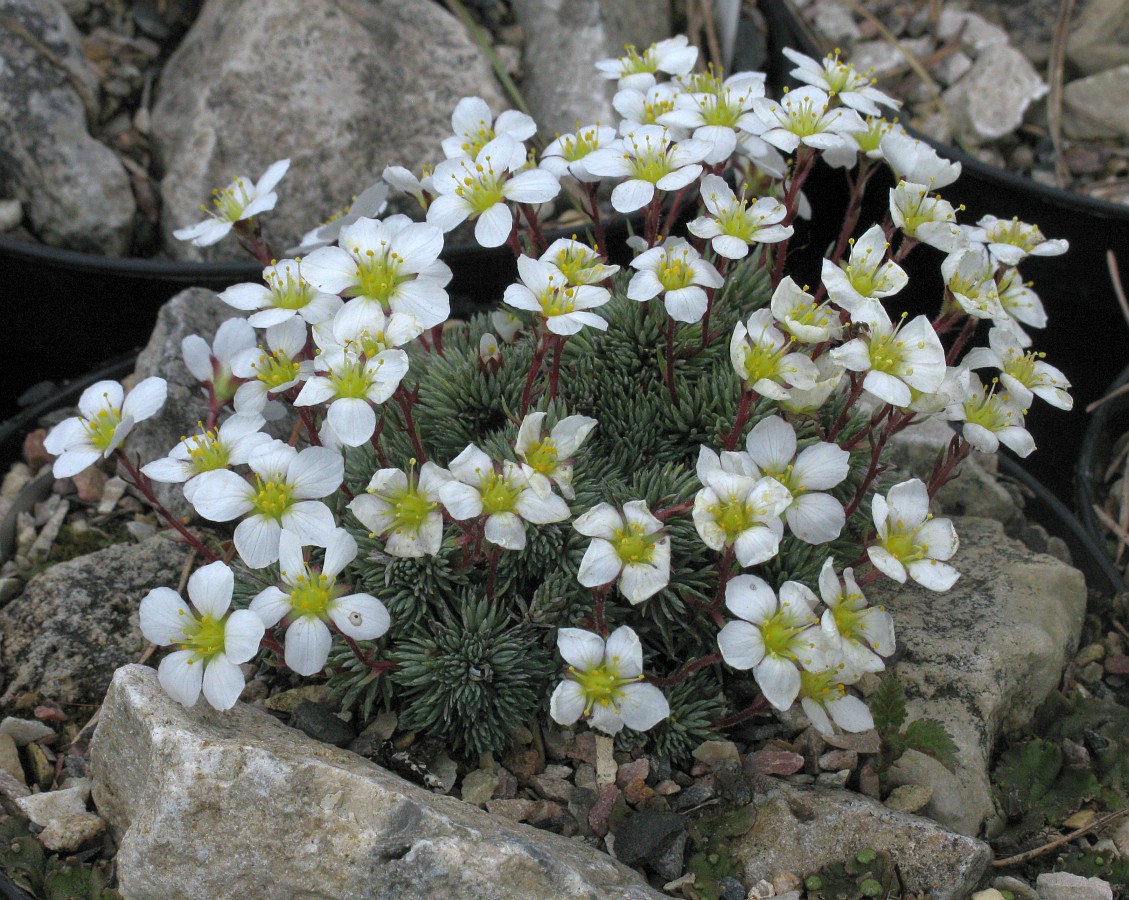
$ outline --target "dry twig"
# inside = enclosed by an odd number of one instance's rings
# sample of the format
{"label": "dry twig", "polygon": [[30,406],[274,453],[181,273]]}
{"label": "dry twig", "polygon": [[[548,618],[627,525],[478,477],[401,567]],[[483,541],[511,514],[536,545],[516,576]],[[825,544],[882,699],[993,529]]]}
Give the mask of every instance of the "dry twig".
{"label": "dry twig", "polygon": [[992,867],[999,868],[1022,864],[1043,854],[1066,844],[1088,833],[1113,822],[1129,814],[1129,806],[1096,819],[1088,825],[1041,846],[1017,855],[992,861]]}
{"label": "dry twig", "polygon": [[1065,52],[1070,20],[1074,5],[1074,0],[1061,0],[1054,31],[1050,55],[1048,77],[1050,87],[1047,112],[1049,128],[1054,151],[1056,183],[1061,188],[1065,188],[1072,174],[1064,161],[1062,142],[1062,110]]}

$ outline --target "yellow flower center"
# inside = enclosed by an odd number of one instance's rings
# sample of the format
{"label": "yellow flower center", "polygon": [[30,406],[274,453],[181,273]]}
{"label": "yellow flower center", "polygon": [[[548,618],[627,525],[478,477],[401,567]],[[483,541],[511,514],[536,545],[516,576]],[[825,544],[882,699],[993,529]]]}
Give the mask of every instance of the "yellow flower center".
{"label": "yellow flower center", "polygon": [[835,682],[836,670],[831,670],[815,673],[801,670],[800,675],[801,683],[800,696],[814,701],[821,704],[841,698],[846,693],[843,685]]}
{"label": "yellow flower center", "polygon": [[412,275],[400,275],[399,270],[404,260],[401,256],[387,249],[379,255],[371,249],[362,252],[359,247],[352,247],[352,254],[357,261],[358,273],[358,282],[352,293],[379,301],[386,313],[390,311],[389,301],[400,284],[411,279]]}
{"label": "yellow flower center", "polygon": [[295,579],[290,591],[290,603],[294,617],[311,616],[323,619],[327,618],[329,602],[335,597],[335,580],[319,572],[314,574],[307,566],[305,573]]}
{"label": "yellow flower center", "polygon": [[656,274],[660,282],[666,291],[671,291],[685,288],[693,284],[693,268],[685,253],[680,258],[665,257]]}
{"label": "yellow flower center", "polygon": [[276,266],[269,270],[266,279],[271,291],[271,301],[274,307],[289,310],[298,310],[304,308],[312,301],[314,293],[313,287],[287,265],[281,274]]}
{"label": "yellow flower center", "polygon": [[481,489],[481,498],[483,506],[484,514],[489,515],[513,511],[521,490],[513,484],[503,475],[493,472],[486,477]]}
{"label": "yellow flower center", "polygon": [[726,537],[726,543],[731,544],[743,533],[756,524],[751,507],[741,498],[733,496],[721,500],[709,510]]}
{"label": "yellow flower center", "polygon": [[223,618],[215,619],[208,615],[204,615],[185,626],[185,639],[180,645],[182,649],[191,651],[194,655],[190,662],[202,661],[207,662],[223,652],[225,644],[225,624]]}
{"label": "yellow flower center", "polygon": [[755,383],[762,379],[773,379],[778,375],[783,355],[783,347],[776,349],[769,344],[758,344],[750,345],[746,344],[745,348],[744,369],[746,382]]}
{"label": "yellow flower center", "polygon": [[187,447],[193,471],[197,474],[208,471],[226,468],[229,462],[229,451],[218,439],[217,432],[213,430],[204,432],[192,438]]}
{"label": "yellow flower center", "polygon": [[363,361],[355,359],[348,359],[340,368],[329,373],[329,378],[338,398],[364,399],[372,384],[372,378]]}
{"label": "yellow flower center", "polygon": [[615,702],[623,696],[623,686],[642,680],[641,676],[634,678],[623,678],[613,666],[606,664],[581,672],[570,666],[571,676],[579,683],[586,697],[585,715],[589,714],[593,706],[615,706]]}
{"label": "yellow flower center", "polygon": [[661,533],[646,534],[642,525],[638,523],[627,523],[624,528],[617,530],[611,543],[620,561],[626,565],[651,563],[654,555],[655,545],[661,538]]}
{"label": "yellow flower center", "polygon": [[794,638],[802,631],[803,627],[792,624],[792,620],[783,610],[779,610],[764,621],[760,626],[761,635],[767,655],[788,659],[795,659],[795,653],[792,647]]}
{"label": "yellow flower center", "polygon": [[475,215],[480,215],[496,205],[505,201],[501,185],[501,178],[489,163],[485,166],[475,163],[476,176],[465,175],[460,180],[456,175],[456,194],[470,205]]}
{"label": "yellow flower center", "polygon": [[409,486],[391,500],[391,513],[394,519],[394,529],[398,532],[405,532],[417,534],[427,519],[438,507],[438,502],[429,500],[413,486]]}
{"label": "yellow flower center", "polygon": [[119,410],[103,407],[92,418],[85,420],[85,426],[90,435],[90,441],[96,449],[105,452],[111,445],[116,430],[121,421],[121,414]]}
{"label": "yellow flower center", "polygon": [[558,286],[551,283],[544,293],[537,299],[546,318],[563,315],[573,312],[575,308],[575,289],[570,286]]}
{"label": "yellow flower center", "polygon": [[541,474],[548,476],[554,473],[558,467],[558,451],[550,438],[545,440],[534,442],[525,453],[524,460],[528,465]]}
{"label": "yellow flower center", "polygon": [[255,493],[252,499],[252,505],[259,513],[269,518],[280,520],[282,516],[294,503],[292,486],[286,482],[283,475],[279,473],[274,477],[278,480],[270,480],[263,482],[260,476],[256,475],[255,484]]}
{"label": "yellow flower center", "polygon": [[248,204],[250,199],[247,192],[246,181],[242,178],[238,178],[228,187],[221,190],[216,188],[213,192],[213,203],[216,208],[214,215],[218,220],[233,223],[240,220],[244,209]]}
{"label": "yellow flower center", "polygon": [[298,377],[300,370],[300,363],[290,358],[286,351],[280,350],[271,355],[264,354],[254,366],[258,380],[264,384],[269,391],[273,391],[293,381]]}

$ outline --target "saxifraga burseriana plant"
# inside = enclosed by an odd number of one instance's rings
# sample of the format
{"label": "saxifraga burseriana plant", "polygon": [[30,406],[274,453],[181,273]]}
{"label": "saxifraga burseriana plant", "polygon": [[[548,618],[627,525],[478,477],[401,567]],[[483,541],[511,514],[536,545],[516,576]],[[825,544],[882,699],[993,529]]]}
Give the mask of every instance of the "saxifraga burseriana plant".
{"label": "saxifraga burseriana plant", "polygon": [[[1069,409],[1066,379],[1034,352],[1026,329],[1046,324],[1038,298],[1016,271],[1023,258],[1067,249],[1026,223],[986,218],[969,227],[937,193],[960,172],[880,113],[897,105],[836,56],[819,62],[789,51],[803,86],[771,101],[759,73],[695,72],[696,49],[677,37],[598,67],[618,84],[619,128],[591,125],[529,153],[534,121],[470,97],[457,106],[441,164],[420,176],[394,166],[343,215],[309,233],[287,258],[275,261],[258,223],[289,163],[276,162],[256,184],[242,177],[217,194],[215,213],[178,235],[205,245],[232,233],[264,263],[264,283],[232,286],[220,298],[249,315],[224,322],[212,343],[189,337],[184,358],[209,398],[208,422],[164,457],[140,467],[122,447],[129,430],[162,405],[165,383],[147,378],[127,394],[114,382],[96,384],[46,440],[60,478],[110,456],[154,503],[153,481],[178,482],[202,519],[234,525],[232,554],[203,542],[157,507],[208,562],[188,580],[187,598],[161,587],[142,600],[141,629],[149,640],[174,647],[158,668],[159,680],[178,701],[232,707],[244,686],[239,665],[259,654],[304,676],[325,675],[349,708],[394,707],[404,727],[438,737],[466,755],[505,751],[516,725],[552,720],[651,741],[653,752],[682,758],[699,742],[763,709],[798,704],[819,731],[869,729],[874,720],[850,686],[895,651],[892,617],[866,600],[865,587],[884,577],[944,592],[957,580],[953,522],[930,515],[930,501],[971,449],[1033,451],[1023,416],[1034,397]],[[519,275],[492,312],[450,321],[443,235],[469,220],[479,244],[512,247]],[[884,451],[893,434],[930,416],[961,424],[926,480],[882,481]],[[791,278],[788,248],[797,216],[831,216],[843,222],[814,288]],[[945,286],[935,316],[901,312],[908,254],[934,254]],[[537,214],[542,203],[567,196],[590,218],[586,236],[546,241]],[[608,192],[615,212],[639,215],[629,266],[609,264],[600,201]],[[802,191],[815,165],[844,168],[851,192],[846,209],[829,209]],[[859,225],[862,196],[873,174],[885,165],[898,177],[882,222]],[[416,197],[423,219],[383,214],[388,188]],[[267,436],[265,423],[289,415],[289,442]]]}

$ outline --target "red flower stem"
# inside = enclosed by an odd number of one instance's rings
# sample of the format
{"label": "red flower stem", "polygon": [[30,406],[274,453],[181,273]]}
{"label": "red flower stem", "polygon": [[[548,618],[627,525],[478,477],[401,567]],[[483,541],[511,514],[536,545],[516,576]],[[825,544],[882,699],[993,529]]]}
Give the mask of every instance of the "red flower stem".
{"label": "red flower stem", "polygon": [[716,622],[719,618],[721,606],[723,605],[727,584],[733,573],[733,564],[735,556],[734,545],[728,545],[723,552],[718,565],[718,587],[713,601],[710,608]]}
{"label": "red flower stem", "polygon": [[658,229],[659,212],[661,207],[661,198],[656,188],[655,194],[646,209],[645,220],[644,238],[649,248],[656,244]]}
{"label": "red flower stem", "polygon": [[655,685],[661,687],[667,687],[675,685],[685,680],[688,676],[701,669],[722,662],[722,656],[718,653],[711,653],[685,665],[673,675],[666,678],[652,677],[646,680]]}
{"label": "red flower stem", "polygon": [[277,654],[280,659],[284,659],[284,647],[278,641],[270,629],[265,631],[259,645]]}
{"label": "red flower stem", "polygon": [[868,421],[866,426],[854,437],[846,443],[841,445],[842,449],[850,451],[854,449],[870,436],[879,423],[887,416],[893,414],[893,407],[889,404],[883,404]]}
{"label": "red flower stem", "polygon": [[606,622],[606,609],[605,609],[608,586],[602,586],[593,589],[593,593],[594,603],[593,612],[595,624],[597,631],[602,637],[606,638],[609,633]]}
{"label": "red flower stem", "polygon": [[927,484],[928,499],[932,500],[940,489],[956,475],[956,469],[959,465],[971,452],[971,445],[959,434],[955,433],[947,447],[944,458],[937,461]]}
{"label": "red flower stem", "polygon": [[845,510],[845,515],[848,520],[858,508],[875,479],[882,470],[881,464],[881,455],[889,435],[888,430],[883,430],[876,439],[871,434],[871,459],[866,473],[853,498]]}
{"label": "red flower stem", "polygon": [[725,438],[724,444],[725,450],[734,450],[740,438],[741,431],[748,419],[758,393],[747,386],[743,391],[735,417],[733,428]]}
{"label": "red flower stem", "polygon": [[723,730],[732,727],[754,717],[765,709],[768,704],[764,696],[760,694],[750,705],[735,713],[715,720],[711,724],[716,730]]}
{"label": "red flower stem", "polygon": [[850,391],[842,409],[828,435],[828,442],[835,442],[848,420],[851,410],[862,392],[864,377],[859,373],[851,372],[849,376],[851,383]]}
{"label": "red flower stem", "polygon": [[[802,145],[798,148],[791,179],[788,185],[783,203],[786,208],[786,214],[780,225],[789,226],[796,216],[801,188],[809,174],[816,155],[810,148]],[[771,283],[774,290],[783,278],[783,269],[790,239],[786,238],[777,245],[775,251],[775,262]]]}
{"label": "red flower stem", "polygon": [[598,198],[598,182],[594,183],[584,183],[589,207],[588,211],[593,224],[596,244],[595,248],[607,260],[606,238],[603,223],[600,214]]}
{"label": "red flower stem", "polygon": [[522,203],[518,205],[527,222],[532,243],[538,256],[546,250],[547,244],[540,223],[537,218],[535,209],[529,204]]}
{"label": "red flower stem", "polygon": [[337,630],[342,636],[345,642],[357,659],[378,675],[386,671],[396,668],[398,664],[394,662],[386,661],[376,660],[362,650],[354,639]]}
{"label": "red flower stem", "polygon": [[951,366],[963,350],[965,346],[975,333],[979,324],[979,319],[969,316],[960,333],[952,346],[946,356],[946,365]]}
{"label": "red flower stem", "polygon": [[441,358],[445,358],[443,342],[443,322],[432,327],[430,334],[434,350]]}
{"label": "red flower stem", "polygon": [[682,514],[691,510],[694,504],[694,500],[688,500],[676,505],[652,512],[653,516],[661,521]]}
{"label": "red flower stem", "polygon": [[557,397],[559,379],[564,345],[569,336],[556,335],[552,335],[547,338],[553,344],[553,354],[549,380],[549,399],[553,400]]}
{"label": "red flower stem", "polygon": [[307,438],[312,446],[321,446],[321,441],[309,407],[303,406],[297,408],[298,413],[307,434]]}
{"label": "red flower stem", "polygon": [[533,389],[537,376],[541,369],[547,348],[547,330],[539,336],[523,391],[521,402],[521,416],[524,417],[529,408],[533,395]]}
{"label": "red flower stem", "polygon": [[401,385],[397,390],[394,396],[403,413],[406,427],[418,460],[421,464],[427,461],[428,457],[423,447],[420,435],[411,412],[413,398]]}
{"label": "red flower stem", "polygon": [[860,164],[858,175],[851,183],[851,193],[844,219],[837,243],[830,257],[830,261],[837,264],[845,252],[850,238],[857,224],[861,211],[861,204],[868,182],[878,167],[873,161],[864,156]]}
{"label": "red flower stem", "polygon": [[118,448],[114,453],[130,477],[130,483],[139,490],[155,511],[165,520],[167,524],[181,534],[185,541],[210,562],[215,562],[218,558],[213,552],[185,527],[158,499],[154,493],[150,479],[142,473],[130,460],[122,449]]}

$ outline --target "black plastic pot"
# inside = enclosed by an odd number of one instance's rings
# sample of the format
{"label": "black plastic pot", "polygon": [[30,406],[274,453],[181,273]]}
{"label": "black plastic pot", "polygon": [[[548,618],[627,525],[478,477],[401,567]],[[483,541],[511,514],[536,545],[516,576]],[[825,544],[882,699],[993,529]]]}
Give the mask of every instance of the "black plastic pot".
{"label": "black plastic pot", "polygon": [[[16,414],[20,395],[29,387],[44,380],[55,381],[76,378],[112,356],[139,349],[149,338],[160,306],[181,290],[197,286],[219,291],[234,284],[261,279],[262,266],[252,262],[212,263],[187,263],[158,259],[115,258],[59,249],[0,237],[0,265],[4,273],[5,318],[3,328],[7,387],[0,401],[0,421]],[[488,249],[466,243],[448,245],[441,256],[454,272],[449,289],[453,315],[462,316],[500,301],[505,288],[517,278],[515,258],[508,247]],[[608,247],[622,249],[632,223],[637,230],[642,219],[620,217],[607,224]],[[548,240],[570,236],[579,229],[564,229],[546,234]]]}
{"label": "black plastic pot", "polygon": [[[1033,332],[1035,348],[1047,354],[1047,361],[1061,369],[1072,383],[1075,408],[1068,414],[1037,400],[1026,421],[1040,448],[1022,465],[1066,502],[1072,502],[1072,479],[1087,422],[1084,408],[1103,394],[1112,377],[1126,364],[1129,332],[1111,288],[1105,253],[1111,249],[1118,253],[1123,281],[1129,281],[1129,207],[1050,187],[987,164],[957,148],[909,129],[911,134],[931,144],[942,155],[962,164],[962,177],[943,191],[946,200],[966,207],[959,220],[970,224],[987,214],[1038,224],[1047,237],[1068,239],[1071,249],[1063,256],[1048,258],[1031,257],[1020,265],[1024,277],[1032,281],[1048,312],[1048,328]],[[787,0],[767,0],[759,5],[769,24],[770,84],[784,85],[793,66],[780,52],[787,46],[818,58],[826,53]],[[930,279],[938,286],[939,254],[922,250],[909,258],[910,288],[896,299],[911,306],[918,297],[927,309],[933,310],[940,290],[930,288]],[[825,197],[845,197],[843,173],[818,166],[806,191],[816,206]],[[870,185],[862,221],[880,221],[890,183],[876,180]],[[811,240],[817,252],[835,237],[820,233]],[[808,279],[819,279],[817,267]]]}
{"label": "black plastic pot", "polygon": [[[1075,474],[1075,506],[1080,520],[1093,540],[1103,548],[1109,545],[1108,534],[1093,510],[1095,505],[1100,506],[1104,493],[1103,482],[1114,444],[1129,430],[1129,393],[1124,393],[1102,404],[1093,412],[1083,434]],[[1109,386],[1110,393],[1129,384],[1129,366]]]}

